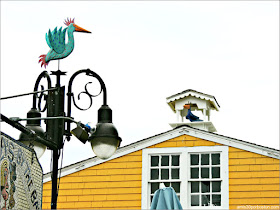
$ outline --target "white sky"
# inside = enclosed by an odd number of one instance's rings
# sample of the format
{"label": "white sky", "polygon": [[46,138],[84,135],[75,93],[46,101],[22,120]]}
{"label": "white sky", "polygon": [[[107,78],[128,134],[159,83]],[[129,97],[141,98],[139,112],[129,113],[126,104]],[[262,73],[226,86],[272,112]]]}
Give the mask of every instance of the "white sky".
{"label": "white sky", "polygon": [[[74,33],[75,47],[71,55],[60,62],[60,70],[69,72],[67,76],[62,78],[62,84],[66,86],[71,75],[77,70],[89,68],[99,74],[106,83],[108,94],[108,103],[113,111],[113,121],[123,139],[122,146],[138,141],[171,129],[168,123],[172,122],[177,118],[166,103],[166,97],[188,89],[192,89],[215,96],[221,107],[219,112],[213,114],[212,120],[219,134],[274,148],[279,148],[279,1],[172,1],[123,1],[119,2],[113,1],[61,1],[35,2],[1,1],[1,97],[29,92],[33,91],[36,79],[43,69],[38,63],[39,55],[47,53],[49,49],[45,39],[45,33],[50,29],[63,26],[64,19],[68,17],[75,18],[75,24],[93,32],[92,34]],[[73,136],[71,140],[65,144],[63,166],[68,165],[94,156],[89,143],[83,145]],[[32,105],[32,96],[1,101],[1,112],[8,117],[20,117],[25,118]],[[87,111],[83,112],[72,106],[72,115],[77,121],[97,123],[97,110],[102,104],[102,96],[92,100],[97,104]],[[20,132],[1,122],[1,130],[17,139]],[[40,159],[45,173],[50,171],[50,150]],[[86,82],[91,80],[77,79],[74,90],[76,94],[82,91]],[[57,70],[57,61],[51,61],[46,70]],[[81,106],[86,107],[88,101],[84,98]]]}

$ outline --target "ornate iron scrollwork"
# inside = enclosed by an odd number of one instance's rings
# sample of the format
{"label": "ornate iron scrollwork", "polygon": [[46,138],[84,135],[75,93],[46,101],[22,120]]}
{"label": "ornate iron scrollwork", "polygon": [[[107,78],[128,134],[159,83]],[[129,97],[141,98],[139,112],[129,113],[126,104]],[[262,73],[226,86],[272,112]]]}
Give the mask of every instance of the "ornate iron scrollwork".
{"label": "ornate iron scrollwork", "polygon": [[[39,96],[36,97],[40,100],[38,100],[38,106],[37,104],[38,108],[38,109],[40,112],[44,112],[47,108],[47,103],[45,103],[45,105],[43,109],[41,109],[41,104],[42,100],[47,101],[47,94],[44,92],[41,92]],[[41,84],[41,89],[42,91],[44,90],[44,86],[42,85]]]}
{"label": "ornate iron scrollwork", "polygon": [[[39,94],[33,94],[33,104],[32,108],[37,109],[37,106],[40,112],[44,112],[47,108],[47,96],[46,92],[42,92],[38,95]],[[39,85],[42,79],[46,78],[47,80],[48,89],[52,88],[51,87],[51,80],[49,75],[47,71],[43,71],[38,77],[35,84],[34,88],[34,92],[38,91]],[[43,109],[41,109],[41,105],[43,99],[45,101],[45,105]],[[41,86],[41,90],[45,90],[44,86],[42,84]],[[38,97],[38,103],[36,107],[36,104],[37,99]]]}
{"label": "ornate iron scrollwork", "polygon": [[[74,73],[71,77],[69,81],[68,87],[67,98],[67,117],[71,117],[71,100],[73,100],[73,103],[76,108],[83,111],[88,110],[92,105],[92,98],[99,96],[103,91],[103,105],[107,105],[107,93],[105,84],[100,76],[94,72],[89,69],[83,69],[85,70],[80,70]],[[99,84],[100,84],[101,88],[99,93],[95,95],[90,93],[88,90],[88,85],[92,83],[93,82],[90,82],[86,83],[84,88],[85,90],[81,92],[77,95],[78,100],[80,100],[82,94],[84,94],[89,97],[90,101],[90,103],[88,107],[86,108],[82,108],[78,106],[75,100],[74,94],[72,91],[72,85],[75,78],[82,73],[84,73],[88,76],[90,76],[98,80]],[[67,128],[68,134],[70,131],[70,122],[68,122],[67,124]]]}
{"label": "ornate iron scrollwork", "polygon": [[99,93],[95,95],[89,93],[87,86],[87,85],[92,83],[93,82],[89,82],[85,85],[84,89],[85,87],[85,91],[80,92],[77,96],[78,100],[80,100],[81,96],[81,94],[84,94],[88,96],[90,100],[90,105],[86,108],[82,108],[78,106],[75,100],[75,98],[74,94],[72,94],[73,98],[73,102],[76,108],[78,108],[80,110],[84,111],[89,109],[92,105],[92,98],[95,97],[99,96],[102,92],[102,88],[101,88]]}
{"label": "ornate iron scrollwork", "polygon": [[[101,77],[97,74],[89,69],[84,69],[76,72],[72,75],[70,79],[68,84],[67,101],[67,111],[66,116],[71,118],[71,106],[72,100],[75,107],[82,111],[88,110],[92,106],[93,102],[92,98],[99,96],[103,91],[103,105],[107,105],[107,93],[105,84]],[[39,93],[33,93],[33,104],[32,108],[38,110],[42,113],[48,109],[48,103],[49,91],[60,88],[60,76],[65,74],[67,72],[62,72],[59,70],[51,73],[51,75],[56,75],[57,81],[56,87],[52,87],[51,80],[50,76],[47,71],[43,71],[38,77],[35,84],[34,88],[34,92],[41,92]],[[93,83],[91,82],[86,83],[83,90],[76,96],[79,101],[82,95],[87,95],[90,101],[88,108],[82,108],[78,105],[76,100],[72,91],[72,85],[75,78],[82,73],[87,74],[85,75],[97,79],[101,87],[99,93],[95,94],[90,93],[88,86]],[[65,134],[69,140],[70,138],[70,125],[71,121],[70,120],[66,122],[67,126]],[[40,85],[42,79],[46,79],[48,88],[47,89],[42,85]],[[42,102],[45,101],[44,107],[42,109]],[[42,89],[38,91],[39,87]]]}

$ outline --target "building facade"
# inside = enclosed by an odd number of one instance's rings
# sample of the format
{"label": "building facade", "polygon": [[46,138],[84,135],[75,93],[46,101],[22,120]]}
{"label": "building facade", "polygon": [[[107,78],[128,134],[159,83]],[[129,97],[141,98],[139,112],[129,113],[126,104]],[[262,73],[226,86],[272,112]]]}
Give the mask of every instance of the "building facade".
{"label": "building facade", "polygon": [[[214,133],[215,128],[210,120],[210,109],[218,111],[219,105],[214,97],[191,90],[187,90],[167,98],[167,103],[176,114],[176,120],[170,124],[173,129],[142,140],[120,148],[111,158],[105,161],[96,157],[85,160],[63,168],[61,174],[58,201],[58,209],[149,209],[154,193],[162,182],[166,186],[172,186],[177,194],[184,209],[228,209],[249,208],[253,206],[279,208],[279,161],[280,157],[279,150],[273,149],[228,137]],[[51,173],[44,174],[43,195],[43,209],[50,208],[51,194]],[[202,121],[185,122],[183,118],[189,113],[181,107],[187,104],[191,104],[190,111],[202,110]]]}

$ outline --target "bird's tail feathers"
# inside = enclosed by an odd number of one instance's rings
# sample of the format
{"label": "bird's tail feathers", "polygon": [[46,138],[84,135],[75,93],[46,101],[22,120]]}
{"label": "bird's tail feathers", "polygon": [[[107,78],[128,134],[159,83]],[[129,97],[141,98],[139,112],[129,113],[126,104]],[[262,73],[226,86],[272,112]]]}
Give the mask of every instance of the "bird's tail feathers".
{"label": "bird's tail feathers", "polygon": [[45,58],[46,60],[46,55],[40,55],[39,57],[40,59],[38,63],[42,62],[41,63],[41,68],[43,65],[46,69],[46,65],[47,66],[49,62],[46,62]]}

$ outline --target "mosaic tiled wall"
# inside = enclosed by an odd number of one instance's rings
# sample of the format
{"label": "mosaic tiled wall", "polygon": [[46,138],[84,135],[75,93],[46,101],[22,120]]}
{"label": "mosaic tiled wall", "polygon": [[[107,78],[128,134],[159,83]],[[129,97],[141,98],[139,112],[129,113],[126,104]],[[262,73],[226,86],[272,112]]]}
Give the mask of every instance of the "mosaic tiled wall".
{"label": "mosaic tiled wall", "polygon": [[3,133],[0,133],[1,144],[0,151],[0,159],[1,181],[1,209],[42,209],[42,182],[43,174],[42,169],[35,154],[32,150],[8,136]]}

